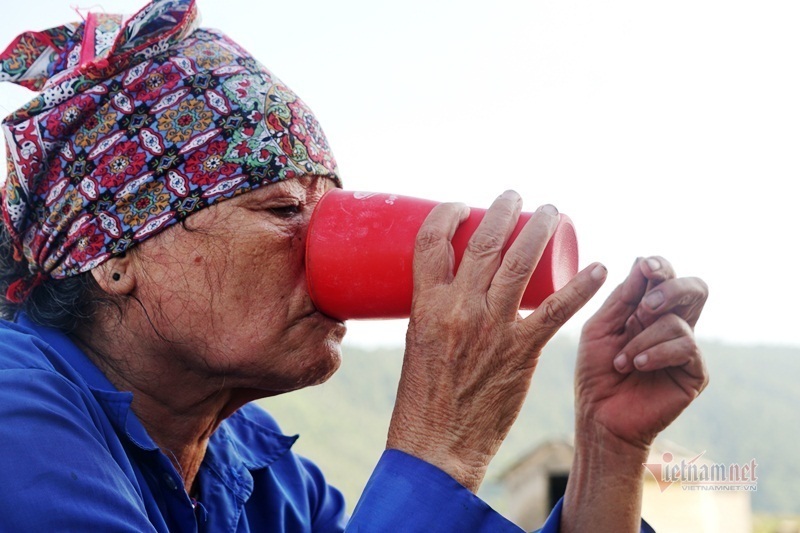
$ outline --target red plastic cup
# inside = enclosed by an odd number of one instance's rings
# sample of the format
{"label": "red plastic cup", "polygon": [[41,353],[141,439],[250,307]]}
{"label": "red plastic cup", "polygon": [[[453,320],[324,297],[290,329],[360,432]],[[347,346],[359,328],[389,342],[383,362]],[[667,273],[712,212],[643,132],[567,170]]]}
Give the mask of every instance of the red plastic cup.
{"label": "red plastic cup", "polygon": [[[306,246],[306,275],[310,297],[319,311],[338,320],[355,319],[406,318],[410,315],[413,287],[413,256],[416,236],[424,220],[438,202],[384,193],[358,192],[333,189],[321,198],[311,217]],[[548,296],[565,285],[576,274],[578,266],[578,248],[574,227],[569,217],[563,214],[555,233],[546,247],[523,296],[521,309],[535,309]],[[471,208],[469,218],[460,225],[452,240],[457,270],[469,239],[486,213],[485,209]],[[523,212],[503,252],[507,250],[532,214]]]}

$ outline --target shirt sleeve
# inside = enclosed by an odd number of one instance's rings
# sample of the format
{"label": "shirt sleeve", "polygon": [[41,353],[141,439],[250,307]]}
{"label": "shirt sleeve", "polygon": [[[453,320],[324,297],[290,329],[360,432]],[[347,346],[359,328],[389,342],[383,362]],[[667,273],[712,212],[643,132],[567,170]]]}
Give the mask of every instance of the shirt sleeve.
{"label": "shirt sleeve", "polygon": [[[560,521],[563,503],[563,498],[561,498],[551,512],[542,528],[533,533],[560,533]],[[655,533],[655,530],[646,522],[642,520],[640,528],[640,533]]]}
{"label": "shirt sleeve", "polygon": [[523,530],[497,513],[487,504],[444,472],[430,464],[397,450],[386,450],[368,482],[346,528],[347,532],[373,533],[402,531],[410,533],[431,531],[431,524],[437,524],[437,531],[511,533],[519,533]]}
{"label": "shirt sleeve", "polygon": [[[436,531],[488,533],[521,533],[522,529],[493,510],[490,506],[437,467],[398,450],[385,450],[366,487],[346,528],[347,532],[373,533],[398,531],[411,532],[430,532],[432,524],[437,524]],[[534,533],[559,533],[563,499],[559,500],[542,527]],[[642,520],[641,533],[656,533],[647,523]]]}

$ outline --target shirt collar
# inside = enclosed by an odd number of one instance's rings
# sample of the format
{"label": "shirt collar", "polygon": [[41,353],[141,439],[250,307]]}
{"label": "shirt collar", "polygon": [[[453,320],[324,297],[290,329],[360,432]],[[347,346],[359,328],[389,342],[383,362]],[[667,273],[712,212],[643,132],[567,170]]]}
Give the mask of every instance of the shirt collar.
{"label": "shirt collar", "polygon": [[265,421],[259,419],[264,417],[264,413],[254,406],[245,406],[232,415],[218,430],[212,437],[212,443],[224,441],[230,446],[231,452],[237,456],[247,469],[251,471],[264,468],[272,464],[290,449],[298,438],[297,435],[287,436],[266,425]]}
{"label": "shirt collar", "polygon": [[157,450],[158,446],[154,442],[130,408],[133,397],[133,393],[126,391],[118,391],[105,375],[67,335],[57,329],[39,325],[32,321],[25,314],[21,313],[16,318],[17,323],[29,329],[53,348],[83,379],[118,433],[125,436],[134,444],[144,450],[150,451]]}
{"label": "shirt collar", "polygon": [[[297,437],[289,437],[279,433],[268,415],[253,405],[245,405],[224,422],[211,437],[198,477],[200,492],[200,500],[212,508],[222,508],[241,509],[249,500],[254,491],[256,471],[267,467],[287,453]],[[208,531],[232,531],[236,529],[236,513],[210,513],[208,525]]]}

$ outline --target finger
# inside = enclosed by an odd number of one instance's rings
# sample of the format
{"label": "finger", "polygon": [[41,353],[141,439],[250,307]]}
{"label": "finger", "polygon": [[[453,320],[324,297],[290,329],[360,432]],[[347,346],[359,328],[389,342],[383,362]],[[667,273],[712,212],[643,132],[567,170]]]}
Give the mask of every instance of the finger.
{"label": "finger", "polygon": [[522,201],[519,195],[514,191],[508,191],[504,192],[497,198],[486,212],[478,227],[468,242],[456,275],[457,282],[470,289],[481,291],[487,290],[500,264],[501,254],[506,242],[514,229],[521,211]]}
{"label": "finger", "polygon": [[[660,256],[651,256],[644,259],[639,265],[648,281],[645,293],[649,293],[656,287],[665,281],[676,277],[676,274],[670,262]],[[640,309],[632,316],[636,319],[633,330],[635,335],[652,324],[657,317],[653,317],[648,315],[641,315]]]}
{"label": "finger", "polygon": [[607,269],[600,263],[594,263],[581,271],[564,287],[550,296],[530,315],[523,320],[520,325],[522,335],[535,344],[541,346],[545,343],[579,310],[590,300],[603,284],[607,275]]}
{"label": "finger", "polygon": [[693,328],[699,318],[708,297],[708,287],[704,281],[698,278],[688,277],[671,279],[662,283],[655,288],[647,292],[642,301],[641,305],[637,311],[637,315],[643,324],[648,325],[654,323],[661,316],[667,313],[673,313],[681,317]]}
{"label": "finger", "polygon": [[671,263],[661,256],[651,256],[644,259],[641,263],[642,272],[649,281],[650,287],[654,287],[665,281],[676,277],[676,273]]}
{"label": "finger", "polygon": [[[709,381],[709,377],[705,362],[698,347],[691,337],[679,337],[659,344],[640,354],[634,359],[636,370],[640,372],[651,372],[677,370],[679,374],[671,373],[674,383],[685,391],[689,396],[694,397],[705,389]],[[688,376],[688,380],[680,378]]]}
{"label": "finger", "polygon": [[459,203],[443,203],[434,207],[421,226],[416,238],[413,263],[413,274],[415,291],[448,282],[452,279],[454,266],[454,255],[451,240],[460,223],[467,219],[470,210],[466,205]]}
{"label": "finger", "polygon": [[633,365],[639,372],[651,372],[668,368],[679,367],[683,368],[687,374],[700,381],[707,381],[704,361],[699,348],[692,337],[684,336],[676,339],[672,339],[652,347],[633,358]]}
{"label": "finger", "polygon": [[500,312],[504,314],[517,312],[525,290],[538,263],[559,222],[558,210],[553,205],[544,205],[535,211],[504,255],[500,266],[492,281],[487,297],[490,304]]}
{"label": "finger", "polygon": [[635,312],[646,290],[648,280],[644,275],[640,266],[641,258],[637,258],[626,280],[614,289],[601,307],[587,322],[583,330],[584,334],[592,338],[602,337],[611,333],[619,333],[624,332],[627,321]]}
{"label": "finger", "polygon": [[615,368],[622,373],[628,373],[634,370],[652,371],[667,366],[679,366],[689,363],[693,348],[687,352],[679,350],[686,347],[680,339],[688,339],[693,345],[694,339],[692,330],[684,320],[673,314],[668,314],[661,317],[652,325],[628,342],[614,359],[613,363]]}

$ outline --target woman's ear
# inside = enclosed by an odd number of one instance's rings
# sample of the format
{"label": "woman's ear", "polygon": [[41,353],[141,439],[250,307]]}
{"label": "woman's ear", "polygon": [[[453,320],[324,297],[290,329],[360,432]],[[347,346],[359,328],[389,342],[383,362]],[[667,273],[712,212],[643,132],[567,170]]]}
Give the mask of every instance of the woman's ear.
{"label": "woman's ear", "polygon": [[137,280],[132,265],[131,254],[123,254],[123,255],[112,258],[91,270],[92,275],[102,290],[110,295],[119,296],[131,294],[137,286]]}

